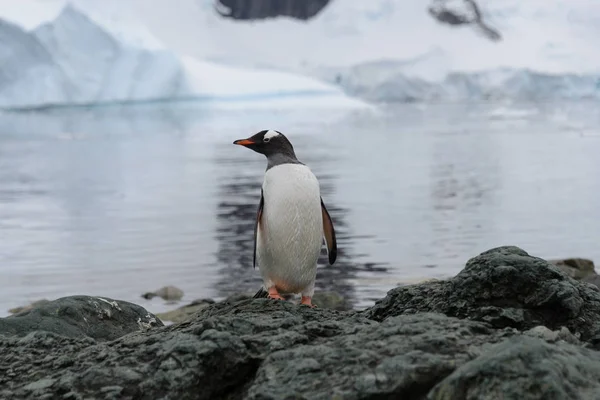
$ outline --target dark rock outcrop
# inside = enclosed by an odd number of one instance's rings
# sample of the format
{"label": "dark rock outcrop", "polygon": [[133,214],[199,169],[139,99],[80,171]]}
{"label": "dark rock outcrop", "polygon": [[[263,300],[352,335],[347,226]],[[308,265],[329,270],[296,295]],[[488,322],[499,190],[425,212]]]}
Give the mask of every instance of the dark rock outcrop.
{"label": "dark rock outcrop", "polygon": [[600,333],[600,291],[597,287],[577,281],[569,277],[548,261],[528,255],[525,251],[515,247],[502,247],[487,251],[468,261],[465,268],[456,276],[448,280],[396,288],[389,292],[387,296],[366,312],[368,317],[381,321],[392,316],[425,312],[436,312],[460,318],[466,318],[486,322],[497,328],[511,327],[524,330],[540,325],[556,330],[564,326],[584,340],[589,340]]}
{"label": "dark rock outcrop", "polygon": [[87,337],[99,340],[113,340],[128,333],[157,326],[164,326],[160,320],[140,306],[127,302],[103,297],[81,296],[72,296],[42,303],[35,307],[5,318],[0,318],[0,335],[9,335],[24,336],[34,331],[54,332],[66,337]]}
{"label": "dark rock outcrop", "polygon": [[432,17],[436,19],[438,22],[452,26],[471,25],[477,27],[479,31],[492,41],[498,41],[502,39],[501,34],[484,21],[479,5],[475,0],[463,0],[464,9],[453,9],[447,8],[444,0],[439,1],[434,1],[428,9],[428,11]]}
{"label": "dark rock outcrop", "polygon": [[242,297],[206,305],[187,320],[178,324],[130,333],[109,342],[94,340],[88,336],[70,337],[48,332],[33,332],[23,337],[0,335],[0,398],[203,399],[428,399],[433,400],[517,398],[522,399],[593,399],[600,395],[600,353],[594,350],[599,313],[598,288],[572,279],[554,266],[515,247],[503,247],[488,251],[470,260],[465,269],[450,281],[418,284],[392,290],[384,300],[364,311],[340,311],[302,306],[290,302]]}
{"label": "dark rock outcrop", "polygon": [[257,20],[282,16],[295,18],[301,20],[307,20],[317,15],[323,8],[329,4],[330,0],[216,0],[215,9],[221,16],[238,20]]}
{"label": "dark rock outcrop", "polygon": [[[280,17],[288,17],[306,21],[317,16],[332,0],[215,0],[214,7],[216,13],[225,18],[243,21],[249,21]],[[445,0],[433,0],[427,10],[432,17],[440,23],[451,26],[471,25],[492,41],[498,41],[502,39],[501,34],[484,21],[479,5],[475,0],[463,0],[463,8],[448,7]],[[341,2],[344,0],[335,0]]]}

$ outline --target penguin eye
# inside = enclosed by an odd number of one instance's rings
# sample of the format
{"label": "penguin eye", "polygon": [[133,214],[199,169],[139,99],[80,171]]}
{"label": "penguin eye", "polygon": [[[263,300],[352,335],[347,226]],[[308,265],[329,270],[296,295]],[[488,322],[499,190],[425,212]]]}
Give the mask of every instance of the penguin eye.
{"label": "penguin eye", "polygon": [[264,143],[266,143],[270,142],[271,138],[267,137],[266,136],[263,140]]}

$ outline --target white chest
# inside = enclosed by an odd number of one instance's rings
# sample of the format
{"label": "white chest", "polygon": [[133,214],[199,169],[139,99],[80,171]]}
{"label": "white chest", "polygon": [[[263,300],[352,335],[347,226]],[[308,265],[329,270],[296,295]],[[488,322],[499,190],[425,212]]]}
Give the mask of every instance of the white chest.
{"label": "white chest", "polygon": [[298,164],[284,164],[271,168],[266,172],[263,184],[264,205],[258,237],[259,244],[257,254],[261,271],[267,282],[276,282],[280,288],[287,288],[291,290],[301,289],[314,280],[314,276],[323,238],[323,227],[319,184],[315,176],[308,167]]}
{"label": "white chest", "polygon": [[312,210],[320,210],[320,191],[319,184],[316,177],[307,166],[299,164],[282,164],[268,170],[265,174],[263,185],[263,194],[265,198],[265,210],[268,205],[277,209],[280,207],[291,207],[290,211],[303,212],[309,212]]}

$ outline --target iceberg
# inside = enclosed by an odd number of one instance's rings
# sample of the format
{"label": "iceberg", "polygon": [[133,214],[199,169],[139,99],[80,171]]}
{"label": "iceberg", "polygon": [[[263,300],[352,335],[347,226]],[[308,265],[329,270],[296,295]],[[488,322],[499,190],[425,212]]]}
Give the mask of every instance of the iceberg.
{"label": "iceberg", "polygon": [[26,5],[37,11],[35,18],[19,12],[14,8],[4,9],[0,25],[0,62],[3,67],[0,73],[0,108],[6,110],[43,108],[61,106],[82,106],[147,102],[182,101],[204,101],[211,104],[224,103],[270,101],[270,106],[304,104],[314,106],[365,108],[365,103],[349,97],[337,87],[317,79],[288,72],[259,70],[255,68],[229,66],[175,53],[161,44],[141,22],[125,13],[109,14],[100,9],[80,8],[69,3],[26,1]]}

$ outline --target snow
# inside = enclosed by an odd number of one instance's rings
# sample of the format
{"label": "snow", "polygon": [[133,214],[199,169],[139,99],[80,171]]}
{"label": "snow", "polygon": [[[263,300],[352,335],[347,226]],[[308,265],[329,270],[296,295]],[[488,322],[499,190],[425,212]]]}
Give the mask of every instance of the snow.
{"label": "snow", "polygon": [[62,9],[64,4],[52,1],[26,1],[0,0],[0,17],[4,20],[19,26],[25,30],[29,31],[44,23],[49,22],[58,16]]}
{"label": "snow", "polygon": [[[358,98],[374,101],[452,101],[502,99],[522,99],[531,100],[600,98],[600,54],[597,50],[597,39],[600,35],[600,7],[597,0],[479,0],[485,20],[502,34],[502,41],[492,42],[469,26],[451,27],[435,22],[426,10],[433,0],[333,0],[311,21],[299,21],[284,17],[250,22],[236,21],[219,16],[214,9],[215,0],[32,0],[0,0],[0,63],[0,107],[33,107],[69,104],[95,104],[138,101],[208,101],[212,104],[270,106],[366,107]],[[455,7],[464,7],[462,0],[449,0]]]}
{"label": "snow", "polygon": [[386,60],[410,60],[430,54],[443,54],[444,64],[438,64],[440,68],[465,72],[504,67],[528,68],[542,72],[598,72],[600,64],[600,53],[595,50],[600,27],[600,8],[596,0],[479,0],[486,21],[502,33],[504,39],[496,44],[479,35],[470,27],[450,27],[437,22],[426,12],[431,0],[333,0],[313,19],[307,22],[284,18],[250,22],[242,22],[222,18],[213,11],[214,0],[180,0],[175,8],[169,0],[128,0],[152,31],[171,48],[194,56],[246,64],[294,68],[343,67],[368,62]]}
{"label": "snow", "polygon": [[203,101],[212,105],[221,104],[239,107],[242,103],[262,103],[255,105],[275,107],[296,107],[300,105],[316,107],[368,108],[364,102],[347,97],[339,88],[313,78],[287,72],[260,71],[255,68],[228,66],[173,52],[153,35],[140,19],[135,17],[135,10],[117,2],[63,2],[56,0],[25,0],[21,14],[12,2],[0,0],[0,62],[3,67],[0,71],[0,109],[28,109],[52,106],[93,105],[155,101]]}
{"label": "snow", "polygon": [[[331,86],[311,78],[299,76],[287,72],[269,71],[266,76],[264,71],[245,68],[225,66],[198,60],[192,57],[183,57],[183,64],[186,71],[190,72],[191,83],[193,92],[203,95],[216,94],[221,97],[230,96],[242,96],[284,94],[287,90],[299,95],[310,93],[319,93],[331,91]],[[206,80],[206,76],[215,77],[211,80]]]}
{"label": "snow", "polygon": [[[598,97],[598,77],[600,73],[600,54],[597,50],[597,39],[600,35],[600,7],[597,0],[479,0],[485,21],[502,33],[502,41],[492,42],[470,27],[450,27],[436,22],[426,11],[432,0],[334,0],[315,18],[307,22],[284,18],[245,22],[223,19],[213,12],[213,0],[179,0],[176,8],[166,0],[130,0],[139,11],[138,15],[169,48],[200,58],[241,65],[293,71],[320,78],[332,83],[339,77],[346,92],[373,100],[415,99],[466,100],[501,97],[534,99],[543,96],[534,94],[541,87],[544,98]],[[456,0],[447,4],[464,7],[463,0]]]}

